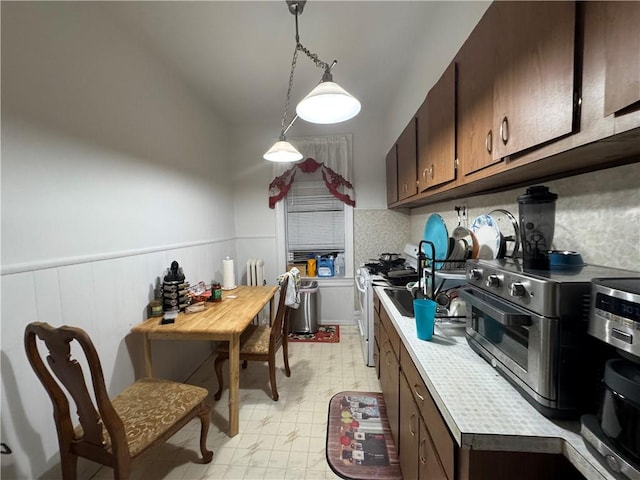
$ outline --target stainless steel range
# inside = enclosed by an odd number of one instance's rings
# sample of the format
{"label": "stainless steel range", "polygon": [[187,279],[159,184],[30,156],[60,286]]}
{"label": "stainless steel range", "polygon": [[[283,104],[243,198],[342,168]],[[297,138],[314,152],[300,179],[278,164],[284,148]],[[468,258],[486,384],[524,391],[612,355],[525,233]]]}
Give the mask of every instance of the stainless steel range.
{"label": "stainless steel range", "polygon": [[609,354],[608,348],[587,334],[591,279],[597,277],[616,277],[637,276],[636,272],[589,265],[553,270],[525,270],[518,259],[498,260],[468,260],[466,270],[469,286],[460,293],[469,306],[466,334],[469,345],[514,385],[529,402],[545,416],[555,418],[577,418],[581,413],[593,411],[597,406],[599,386],[604,360]]}

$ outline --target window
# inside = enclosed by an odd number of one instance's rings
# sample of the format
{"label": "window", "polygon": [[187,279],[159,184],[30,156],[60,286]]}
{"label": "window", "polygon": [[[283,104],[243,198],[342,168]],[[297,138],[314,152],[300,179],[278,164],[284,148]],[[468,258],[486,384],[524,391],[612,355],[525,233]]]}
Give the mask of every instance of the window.
{"label": "window", "polygon": [[303,262],[311,255],[334,255],[345,252],[345,204],[333,196],[328,190],[322,178],[321,170],[311,173],[298,172],[286,198],[286,227],[287,261],[292,262]]}
{"label": "window", "polygon": [[[275,202],[276,216],[276,250],[277,262],[282,268],[293,262],[305,262],[311,254],[319,255],[343,253],[345,261],[345,277],[353,277],[353,207],[336,198],[328,189],[322,176],[322,170],[318,169],[312,173],[297,171],[286,197],[281,201]],[[305,158],[313,158],[349,181],[351,176],[352,135],[334,135],[336,136],[293,138],[288,138],[301,152]],[[293,165],[274,164],[274,174],[276,178]],[[348,190],[339,190],[351,198],[355,197],[352,187]]]}

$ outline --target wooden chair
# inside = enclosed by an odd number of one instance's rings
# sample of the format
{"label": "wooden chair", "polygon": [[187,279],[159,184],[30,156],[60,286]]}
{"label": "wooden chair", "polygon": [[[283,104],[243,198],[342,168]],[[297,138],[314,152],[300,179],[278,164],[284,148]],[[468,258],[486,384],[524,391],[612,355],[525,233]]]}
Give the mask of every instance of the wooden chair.
{"label": "wooden chair", "polygon": [[[77,457],[83,457],[113,468],[115,479],[124,480],[128,478],[133,461],[152,448],[162,444],[194,418],[199,416],[201,423],[200,448],[204,463],[211,462],[213,453],[206,448],[206,439],[210,422],[209,409],[205,402],[208,391],[200,387],[158,379],[144,378],[131,385],[114,398],[109,400],[100,361],[95,348],[88,334],[82,329],[66,326],[54,328],[46,323],[38,322],[26,326],[24,342],[29,361],[53,402],[53,411],[60,449],[62,476],[64,480],[77,479]],[[71,345],[74,340],[81,347],[88,366],[90,382],[86,381],[80,363],[71,357]],[[70,399],[74,404],[80,423],[74,428],[70,414]],[[40,353],[39,346],[43,341],[48,351],[46,366]],[[69,393],[69,399],[61,386]]]}
{"label": "wooden chair", "polygon": [[[240,358],[243,362],[242,367],[246,369],[247,361],[268,362],[273,401],[277,401],[279,397],[276,384],[276,353],[282,346],[286,377],[290,377],[291,373],[288,360],[288,345],[287,341],[289,312],[290,308],[284,303],[287,290],[289,277],[285,276],[281,284],[279,301],[275,318],[271,326],[265,326],[249,325],[240,337]],[[228,342],[223,342],[217,349],[217,354],[214,364],[219,386],[218,390],[213,397],[217,400],[221,398],[223,387],[223,379],[222,368],[224,361],[229,358],[229,349]]]}

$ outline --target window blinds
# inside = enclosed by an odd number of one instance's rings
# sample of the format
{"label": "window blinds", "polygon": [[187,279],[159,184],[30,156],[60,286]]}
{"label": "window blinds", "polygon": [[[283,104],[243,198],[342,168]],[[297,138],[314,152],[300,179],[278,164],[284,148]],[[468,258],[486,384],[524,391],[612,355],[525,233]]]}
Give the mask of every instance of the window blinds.
{"label": "window blinds", "polygon": [[318,171],[313,173],[297,175],[286,198],[287,212],[286,220],[287,224],[287,241],[289,254],[297,252],[321,253],[326,252],[343,252],[345,239],[344,210],[344,204],[330,193],[321,177],[321,173]]}

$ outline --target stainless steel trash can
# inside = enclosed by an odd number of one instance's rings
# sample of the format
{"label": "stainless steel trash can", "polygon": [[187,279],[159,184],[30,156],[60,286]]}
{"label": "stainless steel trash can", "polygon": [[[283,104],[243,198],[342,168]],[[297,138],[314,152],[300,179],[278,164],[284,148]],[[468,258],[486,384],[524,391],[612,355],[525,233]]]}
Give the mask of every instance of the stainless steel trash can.
{"label": "stainless steel trash can", "polygon": [[319,289],[318,281],[302,281],[300,287],[300,304],[298,309],[291,309],[289,321],[289,331],[295,333],[316,333],[318,329],[317,308],[317,294]]}

